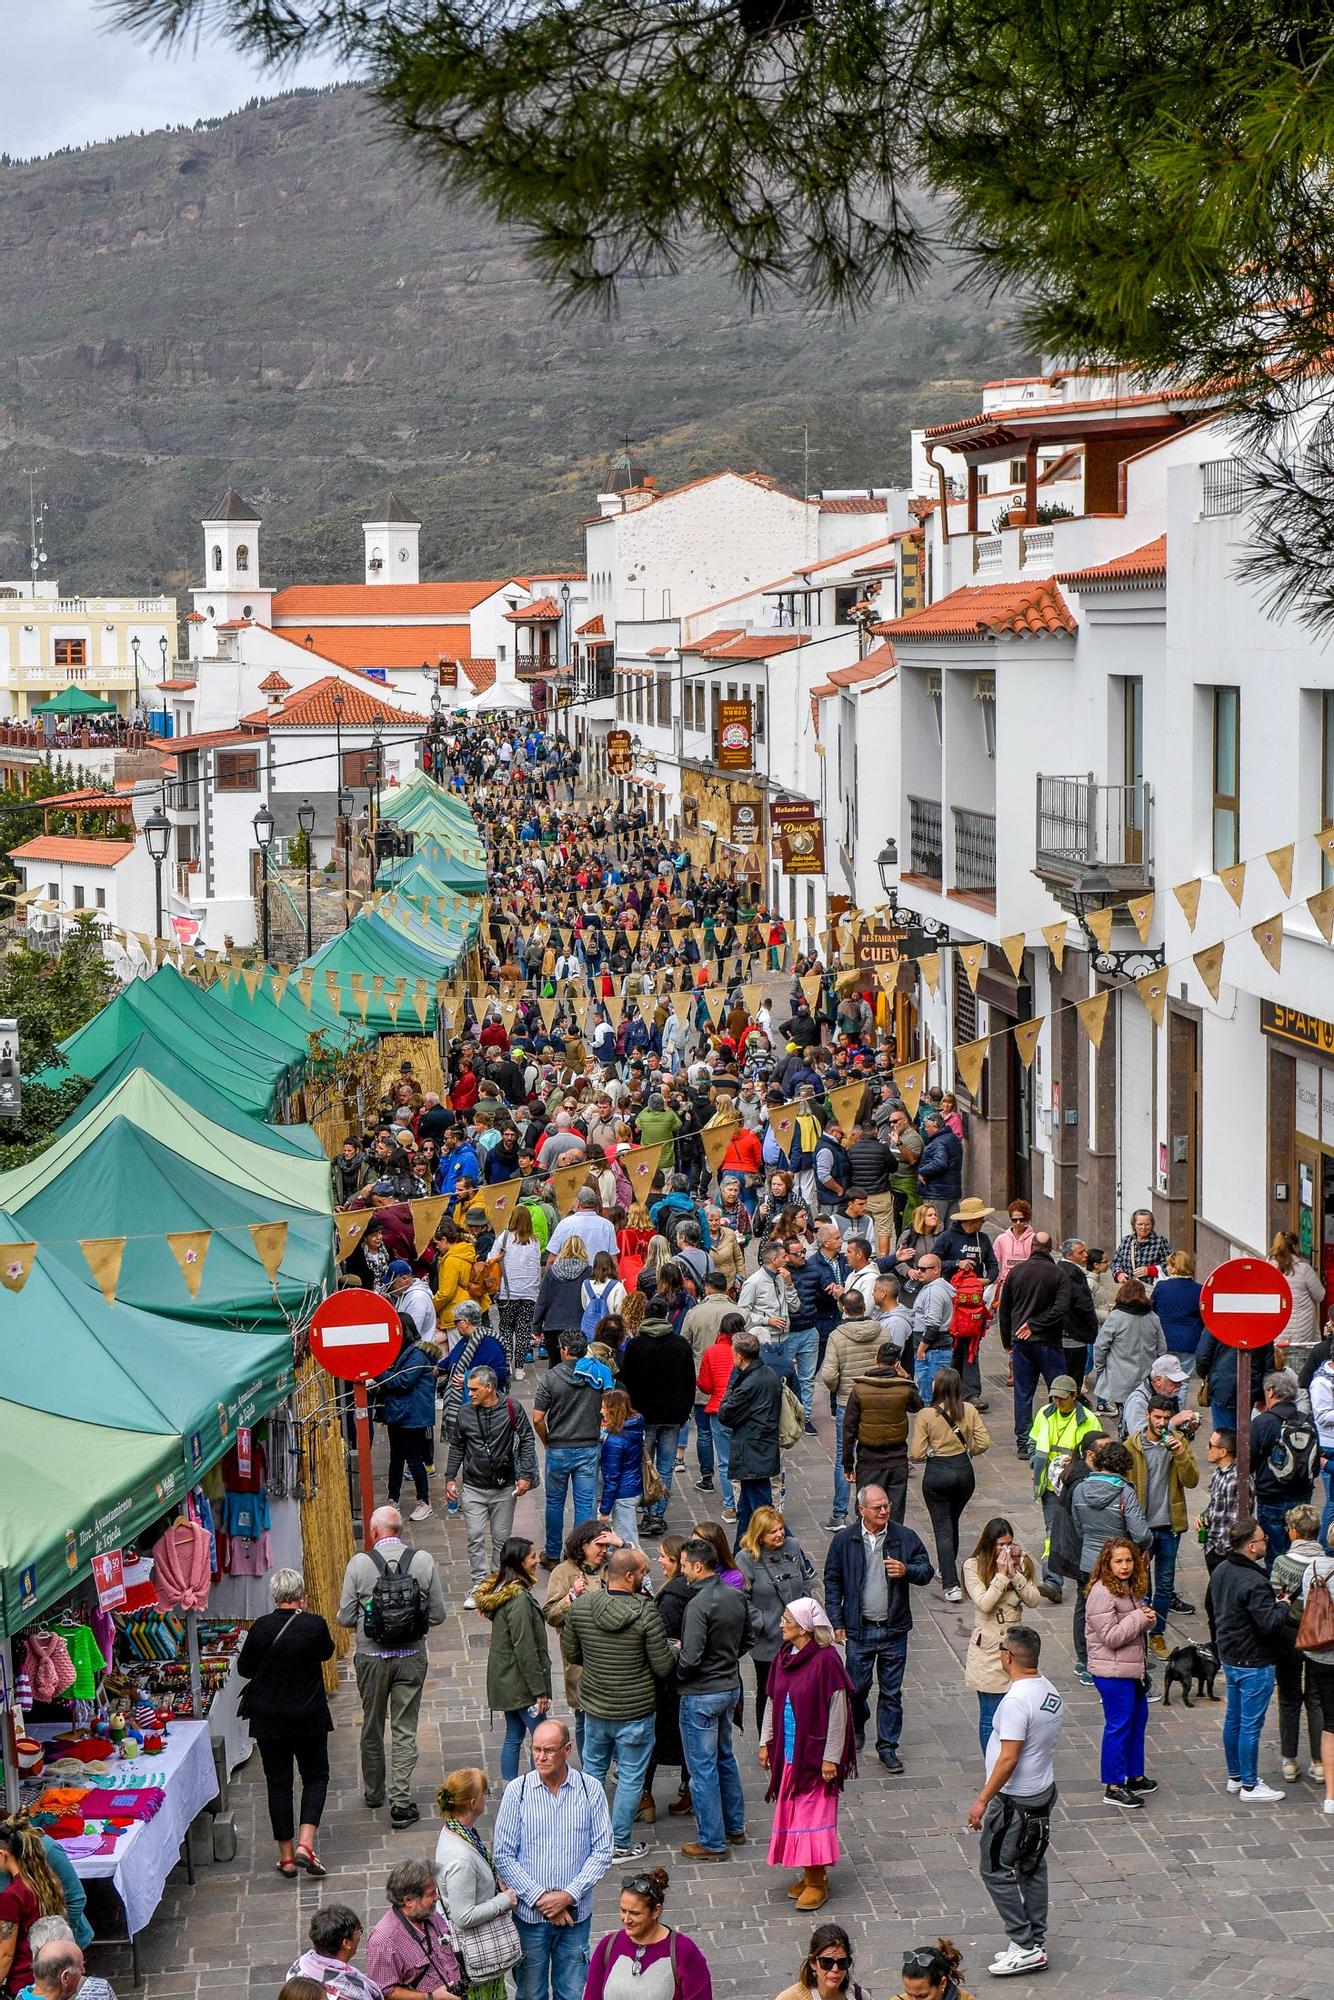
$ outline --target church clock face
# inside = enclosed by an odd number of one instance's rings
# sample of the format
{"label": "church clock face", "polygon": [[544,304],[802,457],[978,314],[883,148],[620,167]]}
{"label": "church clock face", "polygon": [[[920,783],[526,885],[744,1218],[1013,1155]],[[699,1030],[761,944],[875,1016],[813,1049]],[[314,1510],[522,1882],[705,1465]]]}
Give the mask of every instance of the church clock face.
{"label": "church clock face", "polygon": [[400,547],[398,554],[398,560],[402,563],[408,562],[409,558],[409,551],[407,547]]}

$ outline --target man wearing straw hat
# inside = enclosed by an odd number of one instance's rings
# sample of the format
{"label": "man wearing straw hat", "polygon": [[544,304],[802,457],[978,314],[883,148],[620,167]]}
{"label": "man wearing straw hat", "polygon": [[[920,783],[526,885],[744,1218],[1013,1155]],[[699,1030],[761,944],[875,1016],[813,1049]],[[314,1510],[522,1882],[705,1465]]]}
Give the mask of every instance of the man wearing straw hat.
{"label": "man wearing straw hat", "polygon": [[995,1212],[975,1196],[962,1201],[952,1212],[949,1226],[936,1241],[934,1248],[939,1256],[945,1277],[951,1280],[961,1269],[971,1269],[986,1282],[992,1282],[998,1275],[998,1265],[992,1240],[982,1229],[981,1223]]}

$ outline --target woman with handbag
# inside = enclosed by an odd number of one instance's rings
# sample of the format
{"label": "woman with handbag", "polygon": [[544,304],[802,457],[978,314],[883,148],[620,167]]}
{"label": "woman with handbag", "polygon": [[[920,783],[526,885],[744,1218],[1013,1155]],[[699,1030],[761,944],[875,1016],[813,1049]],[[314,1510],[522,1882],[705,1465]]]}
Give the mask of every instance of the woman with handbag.
{"label": "woman with handbag", "polygon": [[713,2000],[709,1965],[694,1941],[664,1924],[661,1916],[670,1877],[664,1869],[652,1868],[624,1876],[619,1901],[620,1930],[605,1934],[593,1949],[582,2000]]}
{"label": "woman with handbag", "polygon": [[908,1455],[912,1463],[925,1463],[921,1494],[932,1524],[937,1551],[940,1579],[946,1598],[953,1603],[963,1601],[958,1573],[959,1531],[962,1512],[974,1494],[976,1482],[971,1460],[989,1449],[990,1437],[974,1405],[964,1401],[961,1377],[954,1368],[942,1368],[935,1377],[929,1406],[916,1414]]}
{"label": "woman with handbag", "polygon": [[[1323,1813],[1334,1820],[1334,1555],[1320,1554],[1306,1566],[1301,1585],[1302,1616],[1294,1642],[1305,1657],[1308,1683],[1313,1687],[1322,1712],[1321,1759],[1325,1795]],[[1334,1551],[1334,1525],[1326,1538],[1326,1546]]]}
{"label": "woman with handbag", "polygon": [[[304,1578],[294,1569],[275,1570],[269,1585],[276,1609],[253,1622],[238,1658],[238,1674],[248,1682],[239,1707],[258,1746],[266,1782],[271,1829],[278,1846],[277,1873],[294,1880],[301,1869],[318,1878],[328,1874],[315,1852],[315,1841],[327,1794],[329,1778],[328,1737],[333,1725],[323,1680],[323,1664],[334,1655],[334,1641],[324,1618],[307,1610]],[[293,1806],[293,1759],[301,1777],[300,1825],[296,1827]]]}
{"label": "woman with handbag", "polygon": [[490,1850],[476,1829],[486,1809],[488,1782],[485,1772],[477,1768],[460,1768],[449,1773],[437,1795],[437,1807],[444,1823],[437,1844],[434,1863],[440,1902],[466,1977],[468,2000],[506,2000],[506,1972],[518,1963],[523,1951],[513,1913],[517,1900],[516,1893],[499,1882]]}

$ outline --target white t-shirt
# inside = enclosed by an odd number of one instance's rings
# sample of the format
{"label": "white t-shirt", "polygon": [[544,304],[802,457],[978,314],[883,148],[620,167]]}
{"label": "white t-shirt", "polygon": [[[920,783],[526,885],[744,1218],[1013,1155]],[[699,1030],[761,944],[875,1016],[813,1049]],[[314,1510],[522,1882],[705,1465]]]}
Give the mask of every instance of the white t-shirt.
{"label": "white t-shirt", "polygon": [[1023,1747],[1015,1769],[1002,1791],[1023,1797],[1041,1794],[1054,1784],[1054,1757],[1063,1722],[1063,1699],[1050,1681],[1041,1676],[1026,1676],[1013,1683],[997,1707],[986,1752],[986,1771],[989,1778],[1005,1741],[1022,1741]]}

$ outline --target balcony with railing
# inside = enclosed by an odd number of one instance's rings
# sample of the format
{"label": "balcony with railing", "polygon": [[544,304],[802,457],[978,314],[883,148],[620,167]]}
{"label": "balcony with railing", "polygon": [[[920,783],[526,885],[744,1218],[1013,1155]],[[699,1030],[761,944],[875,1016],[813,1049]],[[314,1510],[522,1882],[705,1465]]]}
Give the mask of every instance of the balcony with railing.
{"label": "balcony with railing", "polygon": [[994,900],[996,888],[996,822],[994,816],[956,807],[953,811],[953,865],[951,891]]}
{"label": "balcony with railing", "polygon": [[1234,516],[1241,512],[1245,499],[1246,478],[1243,464],[1233,457],[1204,462],[1201,467],[1201,519]]}
{"label": "balcony with railing", "polygon": [[908,873],[917,878],[939,885],[943,879],[943,855],[942,814],[940,802],[910,797],[908,801],[909,811],[909,836]]}
{"label": "balcony with railing", "polygon": [[1091,774],[1072,776],[1037,776],[1035,872],[1060,900],[1091,872],[1104,876],[1112,889],[1125,893],[1145,890],[1153,886],[1151,789],[1143,780],[1123,785],[1102,784]]}

